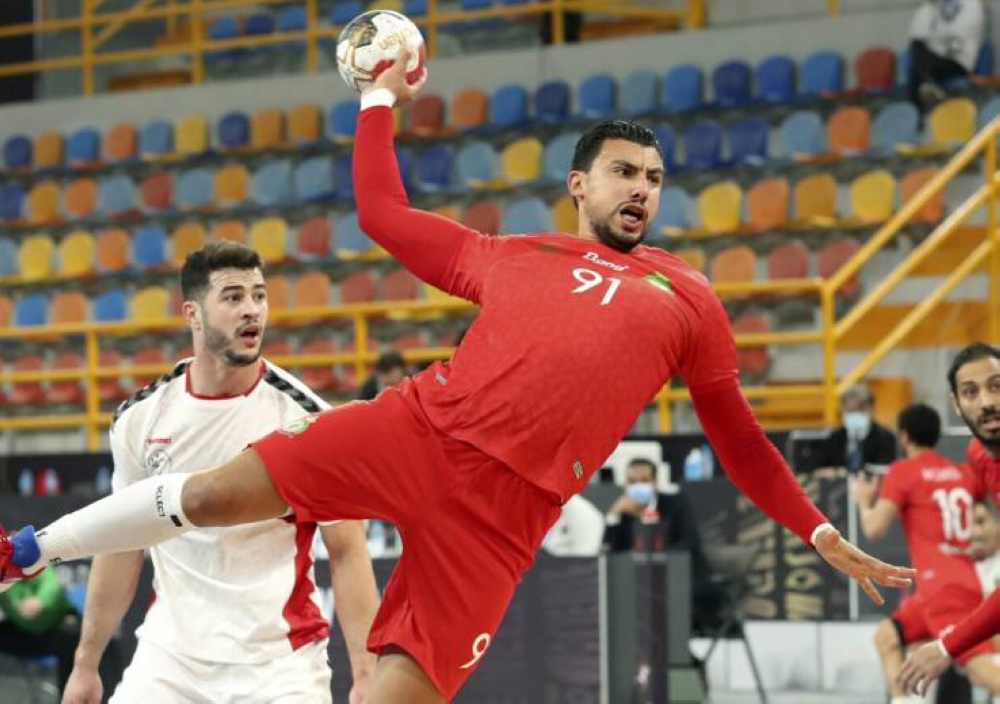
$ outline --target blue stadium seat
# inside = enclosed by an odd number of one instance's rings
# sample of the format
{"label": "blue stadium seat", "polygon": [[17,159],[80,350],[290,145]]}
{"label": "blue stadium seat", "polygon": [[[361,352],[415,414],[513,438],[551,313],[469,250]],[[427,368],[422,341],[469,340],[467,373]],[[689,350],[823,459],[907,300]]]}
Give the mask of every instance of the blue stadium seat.
{"label": "blue stadium seat", "polygon": [[545,232],[551,230],[550,215],[550,210],[540,198],[534,197],[528,197],[509,202],[503,213],[500,230],[500,234],[529,234]]}
{"label": "blue stadium seat", "polygon": [[3,149],[3,155],[4,167],[8,169],[19,169],[31,167],[32,162],[32,158],[33,151],[31,139],[25,135],[13,135],[5,141]]}
{"label": "blue stadium seat", "polygon": [[622,81],[620,87],[619,102],[622,113],[629,116],[649,115],[655,113],[659,107],[659,95],[658,76],[651,71],[640,70],[629,73]]}
{"label": "blue stadium seat", "polygon": [[[245,21],[243,29],[244,34],[250,36],[256,36],[270,34],[274,32],[276,27],[276,22],[274,16],[268,12],[256,12],[248,17]],[[254,47],[255,51],[267,47]]]}
{"label": "blue stadium seat", "polygon": [[666,123],[662,123],[654,126],[652,128],[660,144],[662,156],[666,170],[670,172],[677,170],[676,155],[676,151],[677,135],[673,127]]}
{"label": "blue stadium seat", "polygon": [[757,118],[749,118],[736,121],[728,126],[728,137],[730,160],[735,165],[761,165],[768,159],[768,142],[770,127],[765,120]]}
{"label": "blue stadium seat", "polygon": [[[301,6],[290,6],[279,9],[277,22],[277,32],[299,32],[305,30],[307,26],[307,16],[305,8]],[[304,50],[306,46],[305,42],[301,40],[296,40],[275,45],[277,49],[292,50]]]}
{"label": "blue stadium seat", "polygon": [[403,14],[411,18],[425,17],[428,13],[428,4],[427,0],[406,0],[403,7]]}
{"label": "blue stadium seat", "polygon": [[247,113],[240,111],[234,111],[226,114],[218,121],[216,130],[218,143],[223,150],[243,148],[249,144],[250,132],[250,118]]}
{"label": "blue stadium seat", "polygon": [[578,92],[579,112],[580,116],[587,119],[599,119],[609,117],[616,111],[616,98],[617,86],[614,78],[608,74],[596,74],[584,79],[580,85]]}
{"label": "blue stadium seat", "polygon": [[779,127],[779,138],[785,158],[792,158],[796,156],[815,156],[821,154],[826,148],[826,130],[822,119],[817,112],[806,110],[801,110],[793,113],[784,119]]}
{"label": "blue stadium seat", "polygon": [[986,39],[981,47],[973,73],[977,76],[992,76],[994,71],[994,47],[991,39]]}
{"label": "blue stadium seat", "polygon": [[267,161],[253,173],[251,180],[251,197],[257,205],[270,206],[281,205],[290,202],[293,196],[292,189],[292,167],[288,160]]}
{"label": "blue stadium seat", "polygon": [[499,156],[492,145],[483,141],[477,140],[466,144],[458,151],[455,161],[455,169],[457,181],[465,188],[481,187],[497,179],[500,174]]}
{"label": "blue stadium seat", "polygon": [[704,80],[701,68],[690,64],[683,64],[674,67],[668,71],[664,77],[661,102],[666,113],[679,113],[700,108],[704,101]]}
{"label": "blue stadium seat", "polygon": [[752,74],[750,66],[744,61],[732,60],[723,63],[715,68],[712,73],[712,79],[715,103],[722,107],[742,107],[750,104],[752,97],[751,82]]}
{"label": "blue stadium seat", "polygon": [[171,154],[174,150],[174,131],[172,123],[162,120],[156,120],[145,125],[140,132],[139,139],[139,150],[141,158],[159,157]]}
{"label": "blue stadium seat", "polygon": [[357,118],[361,104],[356,98],[336,102],[331,108],[329,114],[329,126],[331,138],[335,141],[347,142],[353,140],[356,128]]}
{"label": "blue stadium seat", "polygon": [[514,129],[524,127],[528,122],[528,106],[529,98],[527,90],[523,85],[515,84],[509,84],[498,87],[490,96],[489,105],[488,126],[494,129]]}
{"label": "blue stadium seat", "polygon": [[48,323],[49,303],[47,297],[42,294],[28,294],[20,298],[15,305],[14,312],[14,327],[38,326]]}
{"label": "blue stadium seat", "polygon": [[92,301],[92,316],[95,321],[104,322],[127,320],[128,316],[128,298],[124,289],[111,289],[100,294]]}
{"label": "blue stadium seat", "polygon": [[293,177],[296,200],[303,202],[317,202],[332,198],[334,194],[332,163],[330,157],[320,156],[306,159],[297,165]]}
{"label": "blue stadium seat", "polygon": [[722,129],[715,121],[698,121],[684,131],[682,138],[685,152],[685,168],[699,170],[709,170],[719,168],[722,164],[721,152],[722,138]]}
{"label": "blue stadium seat", "polygon": [[132,258],[135,265],[144,268],[157,267],[167,264],[167,247],[168,237],[163,227],[156,225],[144,225],[135,230],[132,236]]}
{"label": "blue stadium seat", "polygon": [[[234,15],[223,15],[215,18],[208,27],[208,40],[213,41],[222,41],[237,38],[240,34],[239,19]],[[206,56],[211,59],[234,58],[246,53],[246,48],[240,47],[206,52]]]}
{"label": "blue stadium seat", "polygon": [[0,238],[0,277],[13,276],[18,272],[18,247],[10,238]]}
{"label": "blue stadium seat", "polygon": [[841,55],[831,51],[820,51],[810,55],[803,61],[800,71],[800,91],[803,96],[810,97],[816,97],[827,96],[841,92],[844,85],[844,63]]}
{"label": "blue stadium seat", "polygon": [[453,149],[445,145],[435,145],[419,153],[417,158],[415,169],[416,184],[420,190],[428,192],[442,191],[450,189],[452,185],[452,174],[455,155]]}
{"label": "blue stadium seat", "polygon": [[23,188],[19,184],[13,183],[9,183],[8,185],[0,187],[0,221],[7,221],[5,222],[21,219],[25,195]]}
{"label": "blue stadium seat", "polygon": [[895,102],[887,105],[881,109],[872,122],[870,148],[873,153],[885,155],[894,152],[897,146],[903,144],[915,144],[920,141],[919,114],[915,106],[908,102]]}
{"label": "blue stadium seat", "polygon": [[209,169],[202,167],[183,170],[179,175],[175,183],[175,203],[181,208],[189,209],[200,208],[212,204],[214,200],[213,173]]}
{"label": "blue stadium seat", "polygon": [[795,85],[795,74],[796,70],[794,61],[790,57],[777,55],[767,58],[756,67],[756,75],[757,97],[768,103],[782,103],[792,101],[796,94]]}
{"label": "blue stadium seat", "polygon": [[135,210],[137,205],[135,184],[129,176],[120,174],[102,177],[99,182],[97,211],[112,216],[119,216]]}
{"label": "blue stadium seat", "polygon": [[352,166],[350,154],[342,154],[333,157],[333,175],[334,197],[339,200],[351,202],[354,198]]}
{"label": "blue stadium seat", "polygon": [[570,110],[570,86],[566,81],[557,79],[548,81],[539,86],[535,92],[534,97],[535,113],[536,119],[543,123],[550,124],[560,124],[569,120]]}
{"label": "blue stadium seat", "polygon": [[67,161],[71,166],[87,164],[97,162],[100,157],[100,134],[97,129],[87,127],[76,130],[70,136],[67,143]]}
{"label": "blue stadium seat", "polygon": [[330,12],[330,23],[338,26],[345,25],[364,11],[364,6],[362,2],[358,0],[348,0],[334,3]]}
{"label": "blue stadium seat", "polygon": [[650,232],[654,236],[660,235],[663,227],[679,229],[686,229],[691,225],[690,216],[692,208],[690,196],[684,189],[676,186],[666,186],[661,192],[659,209],[658,213],[651,226]]}
{"label": "blue stadium seat", "polygon": [[547,180],[560,183],[564,181],[571,166],[575,146],[581,135],[579,132],[561,133],[546,144],[543,153],[542,177]]}
{"label": "blue stadium seat", "polygon": [[337,218],[334,224],[335,237],[334,242],[337,250],[346,250],[352,252],[366,252],[375,246],[371,239],[363,232],[359,225],[356,212],[352,212]]}
{"label": "blue stadium seat", "polygon": [[395,150],[396,156],[401,178],[405,188],[409,191],[414,189],[414,185],[412,180],[413,176],[413,157],[412,153],[409,149],[403,148],[397,146]]}

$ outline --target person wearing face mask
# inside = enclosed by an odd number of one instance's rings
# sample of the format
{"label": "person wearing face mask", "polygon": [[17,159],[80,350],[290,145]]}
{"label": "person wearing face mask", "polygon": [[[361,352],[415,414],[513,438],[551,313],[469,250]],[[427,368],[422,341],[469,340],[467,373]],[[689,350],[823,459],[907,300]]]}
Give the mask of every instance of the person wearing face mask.
{"label": "person wearing face mask", "polygon": [[946,97],[942,84],[956,78],[967,78],[974,70],[984,40],[985,28],[985,13],[981,0],[930,0],[919,7],[911,21],[908,76],[908,91],[911,101],[921,110],[929,108]]}
{"label": "person wearing face mask", "polygon": [[820,466],[829,472],[844,468],[852,475],[860,471],[867,465],[887,465],[897,458],[896,439],[892,432],[873,420],[874,400],[866,385],[857,384],[848,388],[841,397],[840,406],[843,425],[831,432],[823,446]]}

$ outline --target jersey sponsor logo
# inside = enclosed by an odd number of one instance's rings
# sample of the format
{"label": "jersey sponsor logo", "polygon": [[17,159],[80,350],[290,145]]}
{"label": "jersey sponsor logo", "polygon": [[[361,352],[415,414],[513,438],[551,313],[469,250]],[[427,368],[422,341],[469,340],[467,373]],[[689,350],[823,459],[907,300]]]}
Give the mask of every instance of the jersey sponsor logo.
{"label": "jersey sponsor logo", "polygon": [[146,445],[168,445],[172,443],[172,438],[168,437],[156,438],[158,437],[151,437],[146,439]]}
{"label": "jersey sponsor logo", "polygon": [[459,669],[468,669],[476,665],[485,653],[491,642],[491,637],[489,633],[484,632],[477,636],[472,645],[472,653],[473,657],[467,662],[459,667]]}
{"label": "jersey sponsor logo", "polygon": [[168,471],[171,465],[171,458],[165,449],[161,448],[157,448],[147,455],[145,459],[145,465],[148,472],[151,476],[159,475]]}
{"label": "jersey sponsor logo", "polygon": [[953,467],[939,467],[935,468],[922,468],[921,473],[922,479],[927,482],[941,482],[962,480],[963,476],[961,470]]}
{"label": "jersey sponsor logo", "polygon": [[670,279],[656,271],[643,277],[643,279],[655,287],[672,296],[675,295]]}
{"label": "jersey sponsor logo", "polygon": [[279,432],[288,436],[296,436],[301,434],[307,430],[315,421],[319,414],[311,414],[295,420],[291,422],[284,427]]}
{"label": "jersey sponsor logo", "polygon": [[583,257],[584,259],[597,265],[611,269],[615,271],[622,272],[628,269],[628,265],[617,264],[601,258],[596,252],[587,252]]}

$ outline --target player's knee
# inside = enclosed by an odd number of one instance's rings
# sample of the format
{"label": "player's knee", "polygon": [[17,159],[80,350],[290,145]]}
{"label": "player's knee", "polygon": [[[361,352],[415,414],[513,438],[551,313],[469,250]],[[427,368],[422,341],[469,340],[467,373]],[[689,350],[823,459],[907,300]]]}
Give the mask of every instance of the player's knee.
{"label": "player's knee", "polygon": [[879,623],[875,630],[873,638],[877,650],[882,653],[888,652],[900,648],[901,645],[897,631],[891,620],[885,619]]}
{"label": "player's knee", "polygon": [[983,688],[988,690],[995,694],[1000,693],[1000,669],[993,663],[992,656],[988,655],[976,655],[964,664],[970,682],[973,686]]}

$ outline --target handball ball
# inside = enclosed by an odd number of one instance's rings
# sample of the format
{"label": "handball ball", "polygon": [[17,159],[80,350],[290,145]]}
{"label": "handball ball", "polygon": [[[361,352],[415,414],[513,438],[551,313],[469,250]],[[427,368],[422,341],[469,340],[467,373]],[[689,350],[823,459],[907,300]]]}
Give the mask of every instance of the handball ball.
{"label": "handball ball", "polygon": [[425,47],[422,35],[416,25],[405,16],[397,12],[385,10],[364,12],[347,24],[340,34],[337,45],[337,62],[340,75],[350,88],[359,92],[371,85],[378,75],[393,64],[404,41],[411,53],[407,67],[406,80],[411,84],[417,82],[423,74],[425,59]]}

